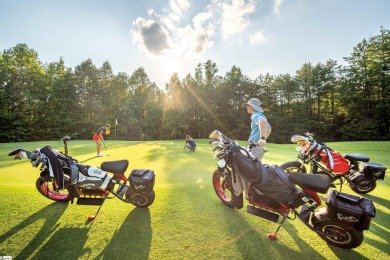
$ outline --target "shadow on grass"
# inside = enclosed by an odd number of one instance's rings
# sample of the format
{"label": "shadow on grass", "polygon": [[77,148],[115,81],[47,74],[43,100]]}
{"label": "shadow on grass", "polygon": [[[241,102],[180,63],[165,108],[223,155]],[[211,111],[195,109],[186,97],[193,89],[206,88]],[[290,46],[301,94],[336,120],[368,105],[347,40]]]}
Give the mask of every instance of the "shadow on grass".
{"label": "shadow on grass", "polygon": [[4,241],[13,235],[27,228],[31,225],[38,221],[43,219],[44,221],[43,225],[34,237],[22,251],[14,258],[19,259],[28,259],[31,254],[52,234],[59,224],[57,222],[65,211],[68,206],[68,203],[60,203],[56,202],[51,204],[40,210],[36,212],[32,215],[14,227],[4,234],[0,236],[0,241]]}
{"label": "shadow on grass", "polygon": [[[381,250],[382,251],[389,255],[390,255],[390,249],[388,245],[388,242],[390,238],[388,231],[388,226],[386,231],[383,226],[380,226],[375,223],[371,222],[370,229],[368,232],[370,232],[383,239],[386,242],[381,242],[377,240],[372,239],[367,237],[364,238],[364,241],[369,244],[376,248],[380,248]],[[388,220],[383,220],[386,222],[388,222]],[[383,224],[383,222],[380,223]]]}
{"label": "shadow on grass", "polygon": [[336,255],[338,259],[352,259],[357,260],[370,259],[353,250],[345,249],[340,248],[335,246],[329,245],[328,244],[329,249]]}
{"label": "shadow on grass", "polygon": [[85,249],[84,246],[87,240],[88,236],[89,226],[82,227],[84,228],[76,227],[67,227],[58,229],[50,238],[45,244],[36,254],[32,259],[80,259],[80,257],[87,253],[91,253],[92,249]]}
{"label": "shadow on grass", "polygon": [[26,164],[31,162],[27,159],[15,159],[14,156],[8,156],[8,154],[7,152],[7,156],[1,156],[1,153],[0,156],[0,160],[1,168],[4,168],[2,169],[9,167],[12,169],[15,167],[18,167],[21,163],[25,163]]}
{"label": "shadow on grass", "polygon": [[[381,238],[385,241],[384,243],[376,240],[365,237],[365,242],[377,248],[381,248],[384,253],[390,254],[390,247],[388,247],[388,242],[390,239],[390,235],[388,231],[390,228],[390,223],[388,220],[388,213],[384,212],[376,207],[376,216],[372,220],[369,230],[364,232],[370,232]],[[372,200],[374,203],[374,205],[380,205],[384,208],[389,209],[390,207],[390,201],[379,197],[368,194],[366,194],[365,197]]]}
{"label": "shadow on grass", "polygon": [[[324,240],[322,240],[319,236],[318,239],[319,243],[323,243],[323,247],[328,247],[334,254],[338,256],[338,259],[367,259],[366,257],[360,254],[360,253],[353,250],[340,248],[332,245],[330,245]],[[299,239],[294,239],[299,246],[306,245],[304,246],[310,247],[310,239],[304,239],[306,238],[301,239],[300,240],[299,236],[296,231],[297,231],[296,227],[295,226],[291,228],[286,228],[290,234],[293,238],[299,238]],[[303,253],[306,257],[307,252],[307,248],[303,247],[301,254]],[[326,259],[325,258],[320,254],[320,258]],[[298,253],[295,257],[299,257]],[[314,231],[313,234],[317,234]],[[319,254],[317,251],[316,254]]]}
{"label": "shadow on grass", "polygon": [[98,156],[94,156],[89,158],[88,158],[82,161],[79,161],[80,164],[82,164],[88,161],[96,158]]}
{"label": "shadow on grass", "polygon": [[[260,259],[263,256],[268,256],[278,259],[287,257],[291,259],[298,259],[304,254],[307,259],[323,259],[322,255],[311,247],[309,243],[305,239],[300,237],[293,223],[285,222],[278,234],[278,238],[274,241],[267,239],[267,234],[272,233],[277,229],[278,223],[270,222],[259,217],[254,216],[252,217],[258,218],[258,221],[266,221],[267,223],[266,229],[264,233],[261,233],[248,223],[246,221],[238,212],[234,211],[229,216],[225,214],[225,217],[233,217],[244,224],[244,229],[248,229],[252,230],[248,234],[237,241],[236,244],[243,258],[246,259],[252,258],[257,255]],[[285,244],[282,242],[286,232],[290,234],[290,235],[298,246],[300,250],[293,250],[289,244]],[[236,232],[232,227],[230,230],[232,235]],[[245,206],[242,210],[246,212]]]}
{"label": "shadow on grass", "polygon": [[390,208],[390,201],[370,194],[366,194],[363,196],[373,201],[374,205],[378,204],[379,205],[383,206],[385,208]]}
{"label": "shadow on grass", "polygon": [[[129,214],[119,229],[118,228],[112,238],[104,249],[95,259],[148,259],[150,252],[152,236],[151,221],[151,215],[148,208],[139,208],[135,207]],[[130,252],[131,254],[124,255],[124,252]]]}

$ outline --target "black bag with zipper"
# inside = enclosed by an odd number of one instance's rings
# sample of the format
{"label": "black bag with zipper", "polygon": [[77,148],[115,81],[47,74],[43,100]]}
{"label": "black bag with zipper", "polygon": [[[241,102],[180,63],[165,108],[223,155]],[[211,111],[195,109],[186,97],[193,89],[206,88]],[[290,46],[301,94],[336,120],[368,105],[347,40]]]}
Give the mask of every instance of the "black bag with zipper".
{"label": "black bag with zipper", "polygon": [[262,181],[253,185],[260,190],[263,194],[276,201],[281,202],[288,205],[294,202],[297,198],[299,194],[299,190],[296,188],[295,184],[290,181],[287,174],[280,166],[276,165],[272,165],[262,164]]}
{"label": "black bag with zipper", "polygon": [[242,147],[238,145],[234,145],[231,149],[228,160],[227,159],[228,165],[232,167],[233,171],[239,175],[245,180],[253,183],[262,181],[261,163],[257,158],[252,155],[249,151]]}
{"label": "black bag with zipper", "polygon": [[242,147],[237,145],[232,147],[229,155],[228,164],[232,167],[233,171],[247,181],[250,182],[264,194],[273,200],[286,204],[290,204],[298,197],[299,191],[289,179],[287,174],[280,166],[263,164],[251,153]]}

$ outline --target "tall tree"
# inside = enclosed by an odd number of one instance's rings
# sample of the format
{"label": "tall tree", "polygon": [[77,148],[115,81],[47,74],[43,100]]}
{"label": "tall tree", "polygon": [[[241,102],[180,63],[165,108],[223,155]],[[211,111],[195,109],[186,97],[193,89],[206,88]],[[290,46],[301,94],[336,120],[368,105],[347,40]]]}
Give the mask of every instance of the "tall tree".
{"label": "tall tree", "polygon": [[74,74],[70,68],[65,67],[64,61],[61,57],[58,62],[51,63],[46,66],[46,76],[49,87],[47,94],[47,107],[46,107],[48,119],[43,122],[45,125],[47,138],[57,139],[67,134],[70,134],[79,130],[78,124],[82,119],[79,115],[80,108],[78,101],[78,96],[74,87]]}
{"label": "tall tree", "polygon": [[45,72],[38,58],[38,54],[33,50],[28,48],[27,44],[19,44],[1,53],[0,68],[1,86],[1,109],[0,120],[4,127],[0,134],[0,140],[12,140],[17,141],[36,140],[38,137],[37,132],[41,129],[35,125],[45,118],[46,96],[47,87],[44,81]]}

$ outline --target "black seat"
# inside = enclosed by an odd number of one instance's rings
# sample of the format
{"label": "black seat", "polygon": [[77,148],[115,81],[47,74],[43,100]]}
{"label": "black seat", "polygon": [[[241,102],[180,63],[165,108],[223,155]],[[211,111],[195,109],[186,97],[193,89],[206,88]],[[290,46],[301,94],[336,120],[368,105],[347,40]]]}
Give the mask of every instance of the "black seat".
{"label": "black seat", "polygon": [[105,171],[118,174],[124,174],[127,168],[129,163],[128,160],[120,160],[116,161],[112,161],[104,162],[102,163],[100,168],[104,171]]}
{"label": "black seat", "polygon": [[345,154],[344,157],[345,158],[351,161],[357,161],[368,162],[370,159],[367,155],[358,153],[359,154]]}
{"label": "black seat", "polygon": [[291,172],[288,177],[289,177],[290,182],[291,181],[302,188],[306,188],[323,194],[327,192],[330,186],[331,182],[331,180],[329,176],[324,174],[308,174],[296,172]]}

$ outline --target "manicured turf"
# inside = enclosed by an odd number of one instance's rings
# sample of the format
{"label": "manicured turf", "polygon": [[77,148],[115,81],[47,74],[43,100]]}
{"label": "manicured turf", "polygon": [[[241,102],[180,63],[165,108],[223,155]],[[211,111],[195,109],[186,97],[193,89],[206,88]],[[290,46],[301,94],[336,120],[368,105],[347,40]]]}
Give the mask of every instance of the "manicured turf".
{"label": "manicured turf", "polygon": [[[206,140],[197,140],[198,147],[195,152],[189,152],[183,149],[184,141],[131,142],[121,141],[105,141],[111,156],[95,157],[96,149],[93,141],[76,141],[69,142],[69,153],[81,162],[90,165],[99,166],[103,161],[125,159],[130,161],[128,172],[135,168],[154,169],[156,176],[155,192],[156,196],[155,202],[148,209],[141,209],[116,199],[107,199],[96,219],[92,222],[87,221],[87,217],[95,213],[98,207],[53,202],[40,195],[35,188],[35,182],[39,175],[39,170],[31,167],[30,160],[15,160],[7,155],[11,149],[18,146],[29,150],[49,144],[55,149],[64,150],[57,142],[0,144],[0,256],[8,255],[18,259],[278,259],[389,259],[390,251],[390,220],[390,175],[383,181],[379,181],[376,190],[364,196],[373,200],[377,210],[369,231],[364,232],[365,240],[361,246],[353,250],[344,250],[327,244],[297,219],[286,221],[275,241],[268,240],[266,234],[275,231],[277,224],[246,213],[246,206],[240,210],[233,210],[222,204],[215,194],[211,182],[211,176],[216,167],[216,163],[212,158],[212,152]],[[354,142],[350,143],[328,143],[330,147],[342,153],[364,153],[371,156],[371,161],[380,163],[390,168],[390,142]],[[283,145],[267,144],[269,151],[264,158],[264,163],[279,164],[296,159],[295,145]],[[344,192],[357,195],[345,185]]]}

